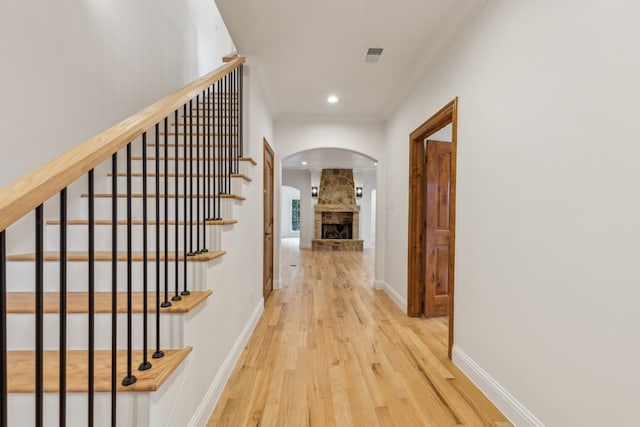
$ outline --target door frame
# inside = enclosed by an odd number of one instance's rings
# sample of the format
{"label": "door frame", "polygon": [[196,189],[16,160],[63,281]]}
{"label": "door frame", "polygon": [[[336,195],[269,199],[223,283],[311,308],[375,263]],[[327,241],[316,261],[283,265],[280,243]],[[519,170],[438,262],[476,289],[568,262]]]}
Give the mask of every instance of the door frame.
{"label": "door frame", "polygon": [[[265,289],[264,285],[268,276],[267,264],[265,261],[266,254],[263,253],[263,280],[262,284],[263,292],[263,296],[265,304],[267,299],[273,290],[274,272],[274,237],[273,233],[274,221],[274,179],[275,161],[274,152],[266,138],[263,138],[263,212],[263,251],[264,251],[266,236],[264,226],[269,214],[271,217],[272,223],[271,246],[271,259],[269,264],[271,265],[271,290],[269,294],[265,294]],[[267,160],[268,155],[271,159],[271,171],[270,178],[271,188],[267,188]],[[271,203],[267,203],[267,197],[271,197]],[[267,206],[271,206],[271,212],[269,212]]]}
{"label": "door frame", "polygon": [[457,120],[458,98],[456,97],[422,124],[410,134],[409,159],[409,188],[408,251],[407,314],[412,317],[420,317],[423,313],[425,261],[426,223],[424,204],[426,196],[426,187],[424,158],[426,153],[424,143],[427,138],[448,125],[452,124],[452,168],[450,194],[451,256],[449,263],[449,331],[448,354],[450,359],[452,353],[454,325],[454,288],[456,219],[457,132]]}

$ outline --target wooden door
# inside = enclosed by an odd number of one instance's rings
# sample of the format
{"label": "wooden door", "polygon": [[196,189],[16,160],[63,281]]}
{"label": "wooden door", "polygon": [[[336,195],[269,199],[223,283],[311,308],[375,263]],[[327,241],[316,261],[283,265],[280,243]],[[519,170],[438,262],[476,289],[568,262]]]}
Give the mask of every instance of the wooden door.
{"label": "wooden door", "polygon": [[450,291],[450,279],[453,275],[453,258],[451,240],[451,191],[452,165],[452,142],[427,141],[426,168],[426,229],[425,270],[424,279],[425,283],[424,306],[424,316],[448,315]]}
{"label": "wooden door", "polygon": [[263,275],[263,295],[265,302],[273,290],[273,232],[273,193],[274,187],[273,183],[274,171],[274,154],[266,139],[264,141],[264,206],[264,212],[263,216],[264,226]]}

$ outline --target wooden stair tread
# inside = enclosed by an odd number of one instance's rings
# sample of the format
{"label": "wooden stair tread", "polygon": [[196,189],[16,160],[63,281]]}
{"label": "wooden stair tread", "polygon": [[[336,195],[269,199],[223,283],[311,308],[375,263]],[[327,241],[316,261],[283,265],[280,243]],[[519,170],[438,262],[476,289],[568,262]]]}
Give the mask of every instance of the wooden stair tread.
{"label": "wooden stair tread", "polygon": [[[233,219],[229,220],[223,220],[209,220],[205,221],[207,225],[230,225],[238,223],[238,220]],[[88,225],[88,220],[84,219],[72,219],[67,221],[67,225]],[[112,220],[95,220],[95,225],[112,225]],[[59,225],[62,221],[55,219],[57,220],[48,220],[47,225]],[[143,220],[132,220],[132,225],[143,225]],[[128,224],[126,220],[118,220],[117,225],[126,225]],[[155,220],[148,220],[147,225],[152,226],[156,224]],[[203,221],[194,221],[193,225],[202,225]],[[169,220],[167,225],[175,225],[175,220]],[[177,225],[184,225],[186,221],[179,220]],[[160,221],[159,224],[164,225],[165,221]],[[191,225],[192,221],[187,221],[186,224]]]}
{"label": "wooden stair tread", "polygon": [[[242,196],[231,194],[219,194],[216,196],[211,195],[211,197],[217,197],[225,199],[234,199],[242,201],[246,200],[246,198]],[[172,199],[178,198],[181,199],[186,196],[182,194],[174,195],[176,194],[170,194],[166,195],[162,194],[160,196],[161,199],[165,198]],[[103,193],[94,194],[94,198],[111,198],[113,194]],[[143,194],[139,193],[134,193],[130,195],[134,199],[138,199],[143,198]],[[190,197],[197,198],[206,198],[210,196],[202,194],[194,194]],[[126,198],[128,194],[118,193],[117,196],[119,198]],[[147,194],[147,198],[152,199],[156,198],[156,194]],[[89,196],[86,192],[80,195],[83,198],[88,198]]]}
{"label": "wooden stair tread", "polygon": [[[126,387],[121,384],[122,378],[126,377],[127,350],[117,350],[117,391],[140,392],[149,392],[156,391],[166,381],[192,350],[192,346],[182,349],[164,350],[165,357],[157,359],[152,358],[153,351],[148,351],[148,358],[152,366],[151,370],[139,371],[136,366],[142,360],[143,350],[133,350],[133,359],[136,364],[132,372],[137,378],[137,382],[130,386]],[[7,355],[8,393],[35,393],[35,351],[9,351]],[[88,354],[87,350],[67,350],[67,392],[87,392]],[[95,367],[94,380],[94,391],[99,392],[111,392],[111,350],[96,350],[94,354]],[[44,392],[49,393],[59,392],[59,351],[44,351]]]}
{"label": "wooden stair tread", "polygon": [[[35,292],[8,292],[6,300],[8,314],[22,314],[35,313]],[[212,291],[192,291],[189,296],[184,296],[178,301],[171,301],[172,305],[161,309],[161,313],[188,313],[204,301],[211,295]],[[88,292],[67,292],[67,313],[88,313]],[[95,292],[95,313],[112,313],[112,292]],[[60,294],[56,292],[45,292],[44,297],[44,304],[43,309],[44,313],[59,313],[59,302]],[[132,312],[137,313],[143,313],[144,294],[140,292],[132,292]],[[127,292],[117,292],[117,313],[127,313]],[[148,313],[155,313],[156,294],[151,292],[147,294]],[[161,302],[165,294],[161,293]],[[169,299],[173,296],[170,292]]]}
{"label": "wooden stair tread", "polygon": [[[190,117],[195,118],[212,118],[216,119],[221,118],[221,119],[229,117],[230,116],[223,116],[213,115],[213,116],[208,114],[206,115],[194,114]],[[182,115],[180,118],[182,119],[189,118],[188,114],[187,116]],[[200,110],[194,109],[193,112],[206,111],[204,110]],[[233,118],[238,117],[236,116],[232,116]],[[209,111],[211,110],[206,110]]]}
{"label": "wooden stair tread", "polygon": [[[195,133],[191,133],[195,136],[197,135],[200,136],[238,136],[238,133],[221,133],[199,132],[193,132]],[[163,135],[173,136],[177,135],[179,136],[190,135],[192,134],[190,133],[186,133],[182,131],[177,132],[171,131],[167,133],[165,132],[160,132],[159,135],[165,136]]]}
{"label": "wooden stair tread", "polygon": [[[245,174],[231,174],[231,178],[241,178],[247,182],[251,182],[253,178],[251,178]],[[193,175],[186,175],[186,177],[201,178],[207,177],[202,174],[199,175],[195,174]],[[131,176],[134,177],[143,177],[142,173],[132,173]],[[173,173],[168,173],[167,177],[175,178],[177,174]],[[128,175],[122,172],[117,174],[118,177],[125,177]],[[154,177],[157,175],[153,173],[147,173],[147,177]],[[178,176],[180,178],[184,178],[186,174],[179,173]],[[165,174],[161,173],[156,176],[165,177]],[[110,171],[106,176],[114,176]],[[218,178],[222,176],[217,174],[214,177]]]}
{"label": "wooden stair tread", "polygon": [[[230,158],[220,158],[206,159],[202,157],[194,158],[192,159],[187,156],[186,160],[192,160],[207,161],[205,160],[214,161],[220,161],[218,160],[228,161]],[[257,165],[257,162],[253,159],[249,157],[241,157],[237,158],[232,158],[232,160],[244,161],[252,163],[253,165]],[[143,160],[142,156],[132,156],[132,160],[139,161]],[[146,161],[155,161],[156,159],[155,157],[149,156]],[[174,157],[168,157],[167,160],[170,161],[174,161],[177,159]],[[183,161],[186,159],[183,157],[178,157],[178,161]],[[164,157],[159,157],[158,160],[160,161],[164,161]]]}
{"label": "wooden stair tread", "polygon": [[[171,126],[176,127],[188,127],[192,126],[205,127],[211,127],[212,125],[217,127],[218,123],[212,122],[214,121],[209,122],[205,121],[197,121],[194,123],[185,123],[183,119],[183,121],[176,123],[172,123]],[[232,127],[236,128],[239,127],[239,123],[234,123],[230,124],[220,124],[220,127]],[[191,116],[191,119],[198,119],[202,117],[197,117]]]}
{"label": "wooden stair tread", "polygon": [[[206,262],[221,257],[226,254],[226,251],[211,251],[188,257],[190,261]],[[88,252],[84,251],[70,251],[66,253],[68,262],[88,261]],[[35,253],[25,253],[6,256],[7,261],[35,261]],[[99,262],[112,261],[112,256],[111,251],[95,251],[95,261]],[[46,251],[44,254],[44,261],[60,261],[60,252]],[[135,250],[132,254],[132,261],[143,261],[143,252]],[[127,261],[127,251],[119,251],[117,254],[117,261]],[[155,252],[148,251],[148,261],[156,261]],[[169,252],[167,258],[170,262],[176,260],[175,252]],[[178,260],[183,262],[184,258],[183,252],[178,252]],[[164,253],[160,253],[160,261],[164,260]]]}
{"label": "wooden stair tread", "polygon": [[[222,144],[203,144],[196,142],[192,144],[186,144],[188,148],[191,146],[194,148],[204,148],[209,147],[213,148],[214,147],[216,148],[221,146],[225,147],[232,146],[236,147],[240,145],[238,142],[230,144],[226,143]],[[173,142],[169,142],[166,146],[175,148],[176,144]],[[155,143],[147,143],[147,147],[155,148]],[[185,145],[184,143],[178,142],[178,147],[184,147]],[[162,142],[158,144],[158,146],[164,148],[165,144]]]}

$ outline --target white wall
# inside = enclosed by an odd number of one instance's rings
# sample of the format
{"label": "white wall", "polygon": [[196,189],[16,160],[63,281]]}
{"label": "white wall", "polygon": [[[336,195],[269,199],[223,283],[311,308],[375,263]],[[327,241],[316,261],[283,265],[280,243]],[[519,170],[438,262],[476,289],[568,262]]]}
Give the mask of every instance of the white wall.
{"label": "white wall", "polygon": [[283,178],[283,184],[281,187],[281,213],[280,217],[281,231],[280,238],[299,237],[300,235],[300,230],[292,230],[292,204],[293,200],[300,200],[300,190],[297,189],[288,185]]}
{"label": "white wall", "polygon": [[[301,218],[300,231],[298,235],[300,239],[300,248],[311,248],[311,240],[313,236],[313,204],[310,191],[311,186],[310,181],[310,175],[309,171],[299,170],[282,170],[282,184],[296,188],[300,191],[299,195],[301,202]],[[285,238],[285,233],[283,232],[280,234]]]}
{"label": "white wall", "polygon": [[360,217],[359,231],[360,239],[364,240],[363,245],[365,249],[371,249],[373,246],[373,241],[372,228],[376,225],[372,223],[372,210],[376,206],[372,204],[371,191],[376,189],[376,176],[375,172],[363,171],[354,171],[355,187],[363,187],[363,196],[360,198],[356,198],[356,204],[360,205]]}
{"label": "white wall", "polygon": [[152,103],[171,93],[221,64],[221,57],[235,49],[213,1],[197,0],[181,3],[164,0],[152,2],[85,0],[64,0],[60,2],[35,0],[26,2],[6,1],[0,3],[0,50],[2,57],[0,72],[0,125],[3,130],[0,147],[4,153],[11,152],[11,161],[3,161],[0,170],[0,186],[4,186]]}
{"label": "white wall", "polygon": [[[385,263],[384,264],[385,238],[384,230],[380,221],[384,219],[384,213],[380,214],[382,207],[381,201],[384,196],[384,169],[386,165],[384,154],[385,127],[382,121],[357,118],[325,118],[319,117],[303,119],[291,118],[277,120],[275,124],[275,132],[277,143],[275,148],[278,153],[278,158],[281,159],[302,151],[319,148],[341,148],[361,153],[378,160],[378,169],[376,187],[378,191],[378,221],[381,227],[376,230],[376,238],[379,244],[375,248],[376,265],[375,270],[375,279],[377,284],[383,283]],[[318,179],[314,181],[314,173],[312,173],[311,185],[319,181],[319,173]]]}
{"label": "white wall", "polygon": [[[517,2],[499,0],[488,2],[457,42],[413,88],[412,93],[389,121],[385,154],[387,195],[386,224],[386,279],[392,290],[406,298],[407,236],[391,230],[407,228],[407,196],[408,134],[451,99],[459,95],[459,124],[455,339],[458,363],[466,355],[547,426],[596,426],[633,424],[637,416],[640,346],[638,327],[640,320],[637,256],[640,251],[640,154],[638,113],[640,58],[639,4],[623,1]],[[523,426],[525,415],[504,404],[502,408]]]}

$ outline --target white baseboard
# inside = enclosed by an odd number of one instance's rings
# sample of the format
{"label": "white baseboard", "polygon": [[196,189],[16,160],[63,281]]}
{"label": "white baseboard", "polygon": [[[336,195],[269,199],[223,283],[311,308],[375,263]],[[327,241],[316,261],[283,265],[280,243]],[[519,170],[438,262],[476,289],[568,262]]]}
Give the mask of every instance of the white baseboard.
{"label": "white baseboard", "polygon": [[189,423],[187,427],[198,427],[205,426],[218,401],[227,382],[230,376],[260,317],[264,308],[264,300],[261,298],[256,306],[254,311],[226,357],[220,369],[216,375],[212,383]]}
{"label": "white baseboard", "polygon": [[[382,288],[397,306],[405,313],[407,312],[407,299],[401,295],[386,282],[382,281],[381,284]],[[378,280],[376,283],[376,289],[378,284]]]}
{"label": "white baseboard", "polygon": [[374,280],[374,289],[379,290],[384,290],[385,288],[386,282],[385,282],[382,280]]}
{"label": "white baseboard", "polygon": [[300,244],[300,249],[312,249],[312,245],[310,244],[306,244],[306,243],[304,244]]}
{"label": "white baseboard", "polygon": [[452,359],[454,363],[503,413],[515,426],[545,427],[543,423],[538,419],[521,403],[480,366],[458,347],[454,345],[452,353]]}
{"label": "white baseboard", "polygon": [[276,279],[278,280],[273,280],[273,289],[281,289],[282,285],[282,280],[280,279]]}

